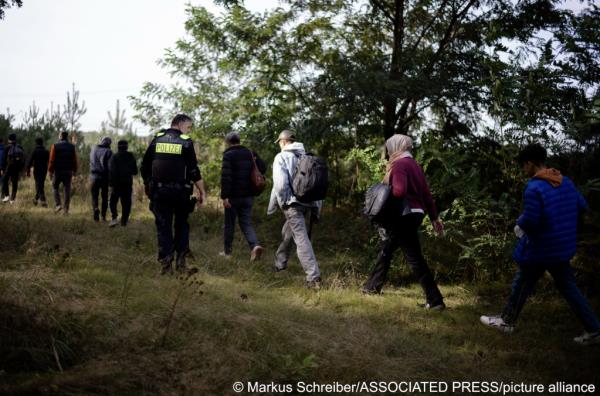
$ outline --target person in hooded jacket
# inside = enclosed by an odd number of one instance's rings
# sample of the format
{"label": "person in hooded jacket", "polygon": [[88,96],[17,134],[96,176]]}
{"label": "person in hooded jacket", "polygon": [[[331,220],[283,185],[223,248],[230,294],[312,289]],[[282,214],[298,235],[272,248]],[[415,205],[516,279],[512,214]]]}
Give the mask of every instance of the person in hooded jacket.
{"label": "person in hooded jacket", "polygon": [[[93,148],[90,153],[90,174],[93,214],[94,221],[98,222],[101,216],[103,221],[106,221],[106,216],[108,208],[109,170],[109,161],[112,155],[111,147],[112,141],[110,137],[103,137],[98,145]],[[101,209],[99,209],[99,195],[101,198]]]}
{"label": "person in hooded jacket", "polygon": [[296,167],[300,157],[306,153],[303,144],[296,141],[294,133],[288,130],[283,130],[276,141],[282,151],[276,155],[273,164],[273,184],[267,214],[270,215],[276,212],[278,206],[283,211],[286,221],[282,230],[282,241],[276,253],[275,262],[273,269],[277,272],[286,269],[295,243],[298,258],[306,274],[306,287],[320,289],[322,282],[319,266],[308,233],[305,216],[312,214],[317,219],[321,205],[321,201],[306,203],[299,202],[293,193],[291,187]]}
{"label": "person in hooded jacket", "polygon": [[530,179],[525,188],[522,214],[518,217],[514,231],[519,240],[513,254],[513,258],[519,267],[513,282],[509,298],[501,315],[484,315],[479,318],[483,324],[507,333],[513,333],[519,315],[528,297],[533,291],[535,285],[546,271],[550,273],[558,290],[563,296],[585,329],[582,335],[574,338],[575,342],[582,345],[600,344],[600,322],[586,299],[577,286],[570,262],[576,251],[577,229],[580,217],[589,207],[570,179],[562,175],[560,171],[546,166],[547,151],[540,144],[530,144],[521,151],[517,160],[524,172]]}
{"label": "person in hooded jacket", "polygon": [[109,165],[109,183],[111,188],[110,203],[110,207],[112,219],[108,227],[113,227],[119,224],[117,205],[119,200],[121,201],[122,213],[120,222],[121,226],[126,226],[128,222],[132,204],[133,176],[137,175],[138,171],[136,161],[132,153],[128,151],[128,143],[125,139],[118,142],[118,151],[110,158]]}

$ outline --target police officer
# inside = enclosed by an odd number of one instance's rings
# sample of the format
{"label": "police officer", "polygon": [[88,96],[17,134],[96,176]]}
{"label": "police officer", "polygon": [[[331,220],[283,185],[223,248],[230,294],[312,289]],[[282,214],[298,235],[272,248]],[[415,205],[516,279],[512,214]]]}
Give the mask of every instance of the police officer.
{"label": "police officer", "polygon": [[192,125],[192,119],[184,114],[178,114],[172,119],[171,128],[157,133],[151,142],[143,158],[141,172],[147,194],[151,201],[151,209],[155,217],[159,248],[158,259],[162,267],[161,274],[173,274],[172,263],[177,253],[176,268],[179,273],[187,270],[185,259],[189,252],[189,231],[188,216],[192,208],[190,199],[194,184],[198,191],[197,200],[198,206],[204,202],[205,190],[196,158],[193,142],[189,135]]}

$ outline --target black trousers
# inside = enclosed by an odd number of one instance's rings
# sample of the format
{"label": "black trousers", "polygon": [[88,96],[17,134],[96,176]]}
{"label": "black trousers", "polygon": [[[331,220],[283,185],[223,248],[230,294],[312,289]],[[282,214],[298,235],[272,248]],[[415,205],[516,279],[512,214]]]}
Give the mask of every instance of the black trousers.
{"label": "black trousers", "polygon": [[111,189],[110,202],[110,207],[112,219],[118,219],[118,212],[117,208],[119,200],[121,201],[122,212],[121,221],[121,225],[126,225],[128,221],[131,210],[132,204],[132,186],[131,182],[126,184],[119,184],[113,185]]}
{"label": "black trousers", "polygon": [[5,197],[9,196],[9,184],[11,185],[10,194],[10,200],[15,200],[18,188],[19,176],[21,169],[15,168],[8,166],[3,176],[2,185],[2,196]]}
{"label": "black trousers", "polygon": [[392,226],[385,228],[380,228],[381,244],[381,248],[377,262],[372,271],[368,280],[364,286],[365,291],[380,292],[386,279],[394,253],[399,247],[404,254],[406,260],[411,268],[414,275],[421,285],[426,296],[427,302],[432,305],[437,305],[443,303],[443,298],[439,290],[431,272],[423,256],[419,239],[418,231],[424,217],[422,213],[412,213],[401,217]]}
{"label": "black trousers", "polygon": [[41,173],[35,173],[34,171],[35,187],[36,188],[35,201],[47,202],[46,201],[45,192],[45,188],[46,172]]}
{"label": "black trousers", "polygon": [[157,188],[153,193],[152,205],[151,209],[155,217],[155,221],[159,248],[158,260],[172,260],[177,252],[178,256],[186,253],[189,249],[189,236],[190,228],[188,223],[189,209],[189,195],[183,188],[179,189]]}
{"label": "black trousers", "polygon": [[105,219],[107,214],[108,206],[108,192],[109,186],[108,179],[102,179],[92,179],[92,184],[91,188],[92,196],[92,206],[95,213],[99,210],[99,195],[101,198],[101,210],[100,212],[103,219]]}

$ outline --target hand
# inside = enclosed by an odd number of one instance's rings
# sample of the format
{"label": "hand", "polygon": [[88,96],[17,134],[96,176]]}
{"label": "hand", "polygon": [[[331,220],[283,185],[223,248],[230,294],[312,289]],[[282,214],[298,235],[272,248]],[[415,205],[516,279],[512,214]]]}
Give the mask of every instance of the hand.
{"label": "hand", "polygon": [[517,224],[514,228],[514,233],[516,237],[520,239],[525,236],[525,233],[522,228],[518,225]]}
{"label": "hand", "polygon": [[443,235],[444,231],[444,226],[441,220],[437,219],[433,221],[432,220],[432,224],[435,232],[439,235]]}
{"label": "hand", "polygon": [[203,206],[204,204],[206,194],[205,191],[199,191],[196,197],[197,197],[197,205],[199,208]]}
{"label": "hand", "polygon": [[315,224],[319,223],[320,219],[319,207],[314,207],[311,209],[311,213],[313,224]]}
{"label": "hand", "polygon": [[145,183],[144,186],[144,191],[146,196],[150,199],[151,199],[151,194],[150,187],[149,183]]}
{"label": "hand", "polygon": [[228,198],[226,198],[222,200],[224,208],[228,209],[232,207],[232,206]]}

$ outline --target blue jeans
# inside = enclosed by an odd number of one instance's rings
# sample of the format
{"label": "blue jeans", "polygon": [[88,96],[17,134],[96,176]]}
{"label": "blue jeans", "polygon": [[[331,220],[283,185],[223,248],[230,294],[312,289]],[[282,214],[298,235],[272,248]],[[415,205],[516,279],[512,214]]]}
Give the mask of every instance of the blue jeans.
{"label": "blue jeans", "polygon": [[240,197],[238,198],[230,198],[229,201],[232,207],[225,209],[224,240],[224,250],[226,254],[231,254],[234,236],[236,218],[238,219],[240,227],[251,250],[252,249],[259,244],[258,238],[252,225],[251,217],[254,197]]}
{"label": "blue jeans", "polygon": [[566,262],[561,263],[539,264],[529,264],[520,267],[516,275],[512,285],[512,291],[502,316],[505,322],[510,324],[514,324],[528,297],[533,291],[535,285],[547,270],[550,273],[558,290],[566,300],[577,317],[582,323],[586,331],[593,332],[600,330],[600,324],[589,303],[576,285],[572,267]]}

